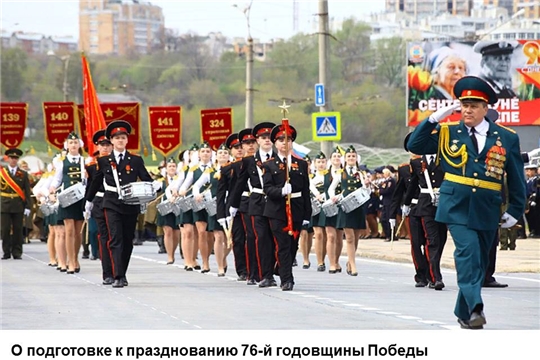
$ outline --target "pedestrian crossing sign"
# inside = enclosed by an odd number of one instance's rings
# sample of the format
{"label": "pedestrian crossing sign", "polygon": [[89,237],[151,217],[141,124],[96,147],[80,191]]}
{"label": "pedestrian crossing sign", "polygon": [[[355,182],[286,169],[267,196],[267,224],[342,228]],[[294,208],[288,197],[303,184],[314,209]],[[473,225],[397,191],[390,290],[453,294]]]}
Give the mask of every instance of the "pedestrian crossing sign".
{"label": "pedestrian crossing sign", "polygon": [[313,141],[337,141],[341,140],[341,117],[340,112],[320,112],[312,114]]}

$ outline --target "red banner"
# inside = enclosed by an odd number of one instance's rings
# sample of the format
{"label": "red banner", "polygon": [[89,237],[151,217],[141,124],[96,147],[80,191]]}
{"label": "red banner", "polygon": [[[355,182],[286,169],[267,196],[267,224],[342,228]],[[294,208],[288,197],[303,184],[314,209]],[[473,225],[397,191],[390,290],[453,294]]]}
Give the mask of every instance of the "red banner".
{"label": "red banner", "polygon": [[[468,42],[464,41],[420,43],[419,42],[408,43],[408,69],[407,74],[408,96],[408,126],[415,126],[438,109],[458,101],[453,93],[453,86],[457,80],[466,75],[478,76],[484,79],[493,87],[498,97],[498,102],[491,107],[499,113],[498,123],[507,126],[523,126],[540,125],[540,61],[540,40],[503,40],[499,41],[488,41]],[[496,59],[487,51],[484,56],[483,48],[488,47],[506,48],[504,57]],[[455,114],[447,119],[453,121],[461,119],[459,114]]]}
{"label": "red banner", "polygon": [[89,65],[84,54],[81,54],[83,85],[83,100],[85,116],[85,125],[86,133],[85,142],[87,145],[89,154],[93,154],[95,150],[95,146],[92,140],[95,132],[105,127],[105,121],[99,107],[99,103],[93,82],[91,76]]}
{"label": "red banner", "polygon": [[151,146],[166,157],[178,150],[182,142],[181,129],[182,129],[181,108],[180,106],[148,106],[148,113],[150,137]]}
{"label": "red banner", "polygon": [[[46,141],[52,146],[60,151],[63,149],[63,145],[69,134],[75,130],[75,107],[73,102],[43,102],[43,116],[44,120]],[[86,138],[82,138],[86,142]]]}
{"label": "red banner", "polygon": [[[86,142],[88,136],[86,128],[85,116],[84,111],[84,106],[83,104],[79,104],[78,103],[76,112],[77,116],[79,133],[81,137],[85,140],[85,146],[89,148],[87,143]],[[95,131],[100,130],[99,128]]]}
{"label": "red banner", "polygon": [[140,104],[135,102],[128,103],[104,103],[100,104],[104,115],[106,124],[108,124],[115,120],[124,120],[131,124],[132,128],[131,134],[128,137],[127,149],[136,152],[140,151],[140,138],[143,134],[140,134]]}
{"label": "red banner", "polygon": [[0,103],[0,136],[1,144],[8,148],[14,148],[19,147],[23,140],[27,122],[28,104],[24,103]]}
{"label": "red banner", "polygon": [[218,109],[207,109],[201,110],[201,126],[202,140],[207,141],[215,151],[226,139],[232,132],[232,108],[220,108]]}

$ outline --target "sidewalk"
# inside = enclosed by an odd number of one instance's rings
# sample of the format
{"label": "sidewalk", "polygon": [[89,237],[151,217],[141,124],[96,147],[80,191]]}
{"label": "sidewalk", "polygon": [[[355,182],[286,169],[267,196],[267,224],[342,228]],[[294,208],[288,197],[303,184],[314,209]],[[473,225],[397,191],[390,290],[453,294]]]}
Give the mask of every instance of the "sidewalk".
{"label": "sidewalk", "polygon": [[[515,273],[519,272],[540,273],[540,239],[518,239],[517,242],[516,250],[512,251],[507,250],[503,251],[498,250],[496,266],[496,272],[503,273]],[[410,243],[409,239],[403,239],[396,241],[392,244],[381,239],[360,239],[357,252],[358,256],[367,258],[398,262],[412,263]],[[454,269],[454,263],[453,254],[455,246],[452,239],[449,234],[444,250],[441,263],[441,267]],[[344,243],[343,255],[346,255],[346,247]]]}

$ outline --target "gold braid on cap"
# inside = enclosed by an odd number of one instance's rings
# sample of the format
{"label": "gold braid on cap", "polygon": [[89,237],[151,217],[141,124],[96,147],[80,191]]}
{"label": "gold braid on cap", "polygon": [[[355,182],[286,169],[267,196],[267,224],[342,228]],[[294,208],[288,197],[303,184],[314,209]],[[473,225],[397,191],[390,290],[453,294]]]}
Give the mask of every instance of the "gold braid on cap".
{"label": "gold braid on cap", "polygon": [[[446,124],[441,124],[440,130],[438,151],[438,155],[442,155],[445,159],[449,165],[455,168],[463,168],[463,174],[465,174],[465,165],[468,159],[468,154],[464,143],[457,151],[453,151],[450,147],[450,134],[448,124],[444,123]],[[457,158],[461,156],[461,162],[456,163],[449,158]],[[437,166],[439,163],[439,156],[437,156]]]}

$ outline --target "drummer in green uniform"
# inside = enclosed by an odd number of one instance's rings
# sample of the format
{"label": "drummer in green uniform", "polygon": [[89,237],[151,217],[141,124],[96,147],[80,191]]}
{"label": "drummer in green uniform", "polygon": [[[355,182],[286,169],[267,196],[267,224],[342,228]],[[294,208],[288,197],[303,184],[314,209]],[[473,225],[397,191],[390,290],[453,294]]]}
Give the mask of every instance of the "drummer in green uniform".
{"label": "drummer in green uniform", "polygon": [[[447,224],[456,248],[454,255],[459,291],[454,312],[462,328],[473,329],[481,329],[486,322],[481,290],[488,264],[488,258],[499,224],[504,228],[512,227],[523,214],[525,207],[525,181],[523,171],[523,162],[520,152],[519,136],[512,130],[492,122],[486,117],[489,105],[495,104],[498,100],[493,88],[481,78],[468,76],[459,80],[454,87],[454,93],[460,100],[453,105],[439,109],[419,125],[412,134],[407,145],[410,151],[417,154],[425,154],[436,153],[445,173],[444,180],[440,188],[440,197],[435,220]],[[503,173],[506,173],[508,194],[506,211],[501,218],[500,209],[502,202],[501,191],[504,179]],[[457,122],[441,123],[459,107],[461,107],[461,120]]]}

